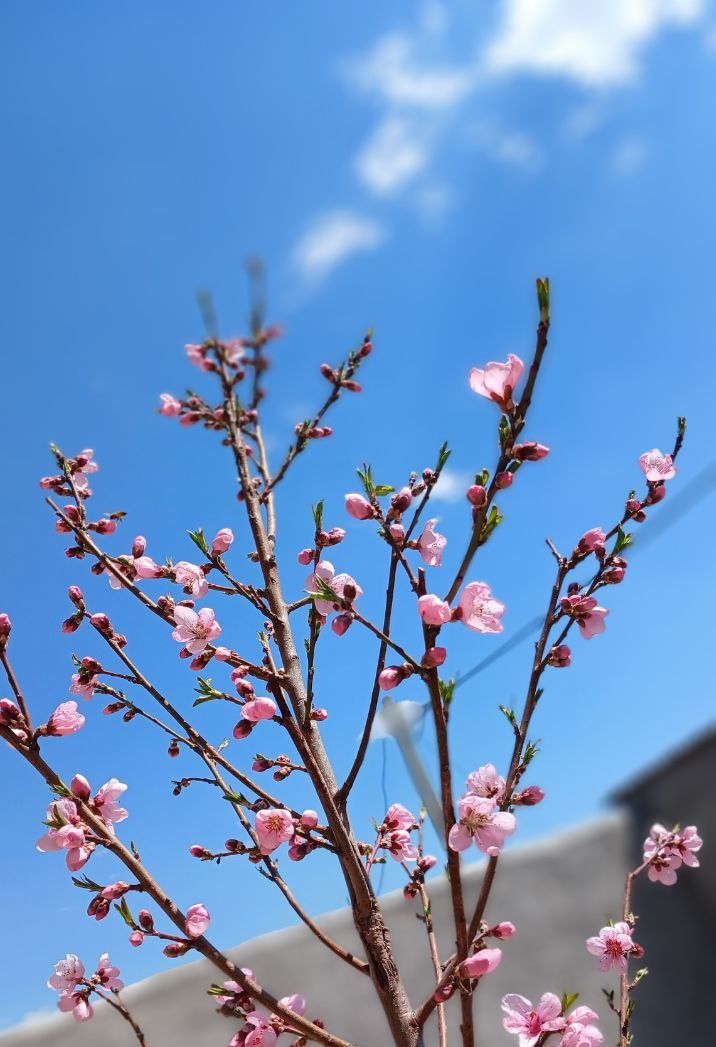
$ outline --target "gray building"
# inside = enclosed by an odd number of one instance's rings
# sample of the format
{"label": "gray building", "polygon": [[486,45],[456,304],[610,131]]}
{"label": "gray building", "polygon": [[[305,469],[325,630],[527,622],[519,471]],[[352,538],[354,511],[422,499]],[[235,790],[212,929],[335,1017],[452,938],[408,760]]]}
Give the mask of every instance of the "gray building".
{"label": "gray building", "polygon": [[[547,990],[580,992],[580,1000],[600,1011],[606,1044],[616,1040],[616,1020],[604,1003],[601,987],[615,984],[614,977],[600,975],[582,943],[590,934],[619,913],[625,873],[640,861],[642,840],[653,822],[698,824],[706,841],[706,867],[700,872],[686,871],[674,889],[637,881],[633,907],[641,917],[638,933],[651,974],[640,984],[633,1028],[637,1047],[712,1047],[716,1041],[716,994],[712,990],[712,950],[716,935],[716,883],[709,869],[709,841],[716,839],[716,820],[712,800],[715,782],[716,731],[711,731],[619,791],[609,812],[582,826],[559,833],[537,843],[513,847],[503,856],[487,915],[490,920],[512,919],[519,933],[504,945],[504,963],[480,985],[480,1047],[507,1047],[516,1041],[501,1029],[500,999],[505,992],[520,992],[534,999]],[[366,978],[333,958],[306,928],[298,926],[236,946],[230,955],[271,986],[302,993],[309,1002],[309,1014],[322,1017],[329,1029],[364,1047],[384,1047],[390,1040]],[[205,988],[216,979],[215,971],[202,960],[149,978],[127,989],[124,995],[146,1033],[150,1047],[226,1047],[236,1024],[216,1014]],[[133,1036],[122,1021],[98,1006],[94,1020],[82,1025],[63,1014],[0,1034],[0,1047],[94,1047],[129,1047]],[[416,909],[397,892],[384,898],[398,958],[413,1000],[423,1000],[434,984],[421,924],[415,917]],[[430,881],[435,923],[443,941],[450,941],[451,914],[445,878]],[[320,920],[332,937],[358,951],[349,912],[340,910]],[[468,901],[477,895],[483,865],[466,868],[465,881]],[[434,1025],[426,1031],[426,1047],[437,1043]],[[450,1042],[458,1043],[456,1015]]]}

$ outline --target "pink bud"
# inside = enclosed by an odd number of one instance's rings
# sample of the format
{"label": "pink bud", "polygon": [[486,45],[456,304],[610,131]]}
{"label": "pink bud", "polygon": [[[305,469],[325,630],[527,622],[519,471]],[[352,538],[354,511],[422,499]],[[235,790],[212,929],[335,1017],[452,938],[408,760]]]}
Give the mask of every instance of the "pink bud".
{"label": "pink bud", "polygon": [[382,690],[392,690],[407,678],[412,673],[404,666],[388,666],[383,669],[379,676],[379,683]]}
{"label": "pink bud", "polygon": [[72,633],[78,629],[82,619],[81,615],[76,614],[69,617],[63,621],[61,628],[62,634],[68,634]]}
{"label": "pink bud", "polygon": [[76,774],[72,779],[70,783],[70,789],[74,796],[85,802],[88,801],[91,795],[91,788],[86,778],[80,774]]}
{"label": "pink bud", "polygon": [[139,535],[134,538],[131,551],[133,558],[138,558],[144,555],[147,544],[146,540],[143,536]]}
{"label": "pink bud", "polygon": [[129,944],[135,948],[141,946],[144,940],[144,936],[142,932],[138,930],[133,930],[129,936]]}
{"label": "pink bud", "polygon": [[512,452],[513,457],[519,461],[537,461],[546,457],[549,453],[549,448],[534,441],[529,441],[522,444],[518,444],[513,447]]}
{"label": "pink bud", "polygon": [[129,885],[121,880],[104,887],[101,892],[102,897],[110,901],[120,899],[129,889]]}
{"label": "pink bud", "polygon": [[328,717],[328,710],[324,708],[320,707],[315,707],[311,712],[310,718],[314,721],[319,722],[326,720]]}
{"label": "pink bud", "polygon": [[222,528],[216,534],[212,542],[211,549],[214,554],[222,554],[227,552],[234,540],[233,531],[229,528]]}
{"label": "pink bud", "polygon": [[0,724],[7,726],[11,726],[22,720],[22,715],[18,707],[11,700],[2,698],[0,701]]}
{"label": "pink bud", "polygon": [[191,845],[189,849],[190,855],[196,858],[203,858],[210,853],[206,848],[200,845]]}
{"label": "pink bud", "polygon": [[180,942],[170,942],[163,948],[163,954],[169,958],[176,958],[185,954],[190,947],[188,943]]}
{"label": "pink bud", "polygon": [[410,506],[412,502],[412,493],[409,487],[403,487],[402,489],[394,494],[391,499],[391,507],[397,512],[405,512]]}
{"label": "pink bud", "polygon": [[300,823],[304,828],[313,829],[318,823],[318,816],[317,812],[311,809],[307,809],[301,814]]}
{"label": "pink bud", "polygon": [[540,803],[544,799],[545,795],[544,791],[539,786],[533,785],[526,788],[519,793],[513,796],[513,802],[526,806],[534,806]]}
{"label": "pink bud", "polygon": [[389,533],[394,543],[399,546],[402,546],[405,541],[406,533],[405,527],[400,524],[394,523],[389,526]]}
{"label": "pink bud", "polygon": [[197,938],[204,934],[210,923],[210,915],[208,911],[202,903],[196,903],[188,908],[185,915],[185,929],[188,936],[192,938]]}
{"label": "pink bud", "polygon": [[508,471],[499,472],[495,477],[495,484],[498,489],[507,489],[513,482],[513,474]]}
{"label": "pink bud", "polygon": [[486,504],[487,498],[487,494],[486,490],[483,486],[475,484],[469,487],[466,493],[467,500],[475,507],[480,508]]}
{"label": "pink bud", "polygon": [[547,663],[552,666],[561,668],[568,667],[571,663],[571,650],[568,645],[563,644],[558,646],[553,647],[550,652],[547,659]]}
{"label": "pink bud", "polygon": [[138,921],[140,925],[145,931],[150,932],[154,930],[154,919],[150,911],[146,909],[141,909],[138,914]]}
{"label": "pink bud", "polygon": [[425,668],[435,668],[443,664],[447,656],[447,648],[435,646],[427,650],[423,656],[421,663]]}
{"label": "pink bud", "polygon": [[227,648],[223,646],[219,646],[214,649],[214,656],[218,661],[222,662],[226,662],[231,656],[232,652]]}
{"label": "pink bud", "polygon": [[95,613],[90,618],[90,623],[100,632],[106,634],[111,633],[112,629],[110,621],[107,615],[103,613]]}
{"label": "pink bud", "polygon": [[333,620],[331,624],[332,631],[337,635],[340,636],[344,635],[353,622],[353,618],[351,614],[345,612],[336,616]]}
{"label": "pink bud", "polygon": [[255,725],[251,722],[245,719],[240,719],[233,729],[233,737],[238,740],[242,740],[248,737],[251,733]]}
{"label": "pink bud", "polygon": [[428,854],[419,859],[418,866],[423,872],[427,872],[437,864],[437,857]]}
{"label": "pink bud", "polygon": [[662,483],[650,488],[647,500],[651,505],[659,502],[666,496],[666,487],[664,483]]}
{"label": "pink bud", "polygon": [[511,938],[516,932],[516,927],[511,921],[504,921],[495,925],[491,930],[491,935],[499,939],[504,939]]}
{"label": "pink bud", "polygon": [[77,606],[80,607],[84,605],[84,598],[81,590],[78,586],[74,585],[69,587],[68,592],[69,599]]}
{"label": "pink bud", "polygon": [[12,628],[12,624],[9,616],[5,613],[0,613],[0,640],[4,640],[6,641],[10,634]]}
{"label": "pink bud", "polygon": [[326,540],[325,544],[329,546],[334,546],[343,541],[346,535],[346,531],[342,528],[338,527],[332,527],[326,534]]}
{"label": "pink bud", "polygon": [[306,566],[312,564],[314,557],[314,550],[310,548],[304,548],[298,553],[297,560],[299,564]]}
{"label": "pink bud", "polygon": [[478,978],[495,970],[499,965],[502,959],[502,951],[498,948],[488,948],[478,950],[475,954],[462,961],[458,968],[460,975],[467,978]]}
{"label": "pink bud", "polygon": [[373,507],[367,499],[358,493],[350,493],[345,496],[345,507],[347,512],[356,519],[361,520],[365,520],[373,518],[375,514]]}

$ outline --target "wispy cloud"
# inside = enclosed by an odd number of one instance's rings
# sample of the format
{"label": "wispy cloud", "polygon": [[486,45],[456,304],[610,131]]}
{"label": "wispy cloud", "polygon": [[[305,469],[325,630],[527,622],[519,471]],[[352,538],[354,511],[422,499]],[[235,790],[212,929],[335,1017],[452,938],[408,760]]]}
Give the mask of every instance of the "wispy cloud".
{"label": "wispy cloud", "polygon": [[704,0],[601,0],[591,3],[581,3],[574,0],[505,0],[500,27],[484,53],[488,71],[503,74],[526,73],[564,76],[589,86],[612,86],[630,81],[638,74],[642,49],[663,29],[671,25],[689,25],[698,20],[704,9]]}
{"label": "wispy cloud", "polygon": [[294,265],[304,280],[310,283],[319,283],[333,270],[355,254],[376,248],[384,241],[386,234],[384,229],[377,221],[347,209],[334,211],[318,216],[305,231],[294,250]]}
{"label": "wispy cloud", "polygon": [[373,134],[360,149],[355,159],[355,167],[359,178],[366,187],[379,195],[394,192],[421,173],[427,166],[430,153],[427,129],[417,122],[398,115],[389,115],[378,125]]}
{"label": "wispy cloud", "polygon": [[466,490],[473,481],[473,477],[467,472],[448,469],[443,469],[431,495],[432,500],[454,503],[464,499]]}
{"label": "wispy cloud", "polygon": [[621,176],[630,176],[642,168],[647,156],[647,149],[643,140],[636,139],[626,139],[618,144],[611,157],[611,166],[614,173]]}

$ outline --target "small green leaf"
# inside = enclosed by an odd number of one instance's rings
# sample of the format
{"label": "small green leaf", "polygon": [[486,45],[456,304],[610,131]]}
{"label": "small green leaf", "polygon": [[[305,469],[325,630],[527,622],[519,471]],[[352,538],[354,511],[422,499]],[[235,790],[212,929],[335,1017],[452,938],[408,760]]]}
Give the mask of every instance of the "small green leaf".
{"label": "small green leaf", "polygon": [[393,486],[385,484],[377,484],[374,488],[374,495],[377,497],[383,497],[393,492],[395,489]]}
{"label": "small green leaf", "polygon": [[457,681],[453,679],[444,680],[440,679],[438,683],[440,693],[444,707],[447,708],[453,699]]}
{"label": "small green leaf", "polygon": [[201,551],[206,555],[210,555],[210,550],[204,535],[202,529],[197,529],[195,532],[190,530],[187,532],[190,538]]}
{"label": "small green leaf", "polygon": [[312,512],[316,530],[321,531],[323,524],[323,519],[324,501],[320,500],[316,505],[312,507]]}
{"label": "small green leaf", "polygon": [[626,532],[620,527],[618,531],[613,550],[613,554],[619,554],[624,549],[633,544],[633,538],[632,534]]}
{"label": "small green leaf", "polygon": [[91,880],[87,876],[79,877],[72,876],[72,881],[77,887],[97,893],[103,890],[103,886]]}
{"label": "small green leaf", "polygon": [[248,806],[249,802],[243,794],[230,791],[223,792],[223,798],[229,802],[244,806]]}
{"label": "small green leaf", "polygon": [[579,993],[565,993],[562,997],[562,1010],[565,1014],[573,1005],[579,997]]}
{"label": "small green leaf", "polygon": [[124,896],[119,904],[115,903],[114,907],[128,926],[134,929],[135,927],[135,922],[125,897]]}

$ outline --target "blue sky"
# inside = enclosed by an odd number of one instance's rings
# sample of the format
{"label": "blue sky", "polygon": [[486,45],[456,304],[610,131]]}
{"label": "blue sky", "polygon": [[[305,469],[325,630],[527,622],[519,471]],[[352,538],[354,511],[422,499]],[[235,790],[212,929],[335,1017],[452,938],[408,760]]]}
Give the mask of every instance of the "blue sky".
{"label": "blue sky", "polygon": [[[89,635],[61,636],[68,584],[78,582],[130,637],[130,653],[187,709],[194,681],[165,630],[64,556],[35,481],[50,469],[46,446],[94,447],[102,469],[94,485],[98,509],[126,509],[130,517],[108,547],[119,553],[141,532],[156,557],[192,558],[185,528],[234,526],[236,565],[250,548],[234,499],[230,461],[208,433],[179,429],[155,413],[157,394],[199,383],[181,348],[201,335],[194,292],[211,287],[225,333],[240,333],[247,312],[242,260],[257,251],[269,266],[270,317],[285,324],[265,412],[274,456],[326,389],[317,365],[335,361],[373,325],[376,350],[364,369],[364,395],[346,399],[333,421],[336,433],[299,462],[281,490],[280,554],[290,593],[300,595],[305,574],[294,553],[310,539],[310,502],[325,497],[328,524],[348,526],[349,537],[332,559],[362,582],[364,610],[377,618],[386,564],[371,527],[346,520],[341,501],[361,462],[370,460],[380,481],[398,484],[431,462],[443,438],[455,448],[438,512],[449,541],[446,572],[457,562],[468,523],[465,478],[492,461],[496,413],[467,388],[468,367],[533,348],[535,275],[550,274],[554,289],[553,334],[528,433],[554,449],[546,461],[524,470],[502,503],[506,521],[474,570],[507,605],[505,637],[545,605],[552,568],[544,536],[565,548],[590,526],[610,524],[639,475],[635,460],[647,448],[670,445],[677,413],[688,416],[690,433],[670,498],[713,461],[713,322],[716,17],[700,0],[616,0],[585,6],[566,0],[504,0],[495,4],[411,5],[272,5],[163,3],[102,5],[76,2],[4,5],[2,224],[3,459],[1,604],[14,618],[13,658],[38,716],[67,696],[71,652],[101,654]],[[607,635],[575,646],[573,668],[550,678],[535,730],[543,745],[533,773],[549,800],[520,818],[518,842],[594,814],[615,785],[710,722],[713,499],[705,486],[698,507],[634,561],[627,583],[610,593]],[[205,900],[224,946],[290,922],[283,900],[241,862],[199,867],[185,852],[193,841],[216,847],[235,830],[222,805],[193,790],[173,800],[168,782],[191,765],[166,760],[163,744],[147,729],[103,718],[95,701],[82,734],[46,746],[66,775],[82,769],[96,785],[113,774],[130,783],[123,830],[182,904]],[[107,947],[131,980],[166,966],[151,943],[132,951],[120,926],[89,921],[59,857],[34,852],[47,797],[41,785],[4,753],[5,851],[0,871],[6,935],[19,956],[0,986],[0,1025],[53,1006],[44,982],[51,963],[68,949],[92,959]],[[486,760],[505,763],[510,739],[496,705],[519,703],[529,669],[529,644],[473,680],[456,699],[453,730],[458,778]],[[347,768],[370,686],[370,644],[356,630],[323,639],[319,697],[332,710],[324,736],[339,768]],[[317,911],[341,905],[345,896],[320,860],[291,868],[299,897]],[[373,746],[352,810],[361,833],[382,813],[381,745]],[[451,671],[465,671],[500,641],[453,627],[449,639]],[[233,645],[251,650],[256,625],[234,604],[215,608]],[[388,798],[415,801],[388,741]],[[219,741],[231,726],[219,709],[201,708],[202,726]],[[417,642],[416,619],[405,601],[397,630],[406,645]],[[98,855],[87,870],[96,880],[115,878],[111,865]],[[260,748],[278,753],[284,741],[266,726]],[[241,764],[258,748],[249,740],[230,749]],[[248,890],[259,892],[262,906],[242,904]],[[407,683],[395,697],[419,699]],[[432,762],[428,730],[420,743]]]}

